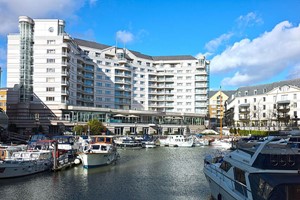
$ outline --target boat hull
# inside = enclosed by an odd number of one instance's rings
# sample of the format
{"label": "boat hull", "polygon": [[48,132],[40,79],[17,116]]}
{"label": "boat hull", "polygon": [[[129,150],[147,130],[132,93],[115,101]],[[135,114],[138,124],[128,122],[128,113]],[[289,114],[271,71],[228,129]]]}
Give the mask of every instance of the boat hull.
{"label": "boat hull", "polygon": [[50,171],[52,167],[53,166],[51,161],[49,160],[44,160],[40,161],[38,160],[36,161],[4,161],[4,162],[0,164],[0,178],[12,178],[30,175],[33,174],[43,172],[48,170]]}
{"label": "boat hull", "polygon": [[107,153],[81,153],[80,156],[84,168],[91,168],[103,166],[112,164],[116,162],[118,158],[119,157],[117,152],[109,152]]}

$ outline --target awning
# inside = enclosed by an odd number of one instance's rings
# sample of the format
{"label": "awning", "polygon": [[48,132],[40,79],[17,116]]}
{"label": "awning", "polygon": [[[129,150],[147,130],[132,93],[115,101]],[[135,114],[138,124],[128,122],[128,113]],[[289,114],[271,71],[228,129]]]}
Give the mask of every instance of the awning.
{"label": "awning", "polygon": [[118,114],[114,115],[114,117],[122,117],[126,116],[121,114]]}
{"label": "awning", "polygon": [[133,118],[138,118],[138,116],[134,115],[129,115],[126,117]]}

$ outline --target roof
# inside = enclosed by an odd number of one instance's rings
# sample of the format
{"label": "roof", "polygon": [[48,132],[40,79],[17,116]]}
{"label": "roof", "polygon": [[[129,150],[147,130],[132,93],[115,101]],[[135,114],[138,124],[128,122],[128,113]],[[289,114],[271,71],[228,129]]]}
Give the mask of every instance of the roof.
{"label": "roof", "polygon": [[[225,91],[221,90],[222,94],[223,93],[229,97],[230,98],[232,94],[233,94],[237,91],[233,90],[223,90]],[[216,94],[216,93],[220,91],[220,90],[216,90],[218,91],[209,91],[209,98]]]}
{"label": "roof", "polygon": [[[139,58],[141,58],[156,61],[163,61],[182,60],[197,60],[196,58],[190,55],[184,55],[166,56],[152,56],[143,54],[137,51],[129,50],[127,51],[129,51],[134,55]],[[113,46],[106,45],[91,41],[84,40],[76,38],[74,38],[74,41],[80,46],[82,46],[97,49],[102,50],[108,48]]]}
{"label": "roof", "polygon": [[[300,87],[300,79],[294,79],[292,80],[287,80],[283,81],[275,82],[268,84],[255,85],[253,86],[241,87],[236,90],[236,94],[238,94],[240,91],[240,95],[238,96],[249,96],[258,95],[266,93],[274,89],[275,88],[280,87],[285,85],[289,85],[293,86]],[[246,91],[249,93],[246,95],[245,94]],[[256,94],[254,94],[254,91],[256,91]]]}
{"label": "roof", "polygon": [[74,38],[75,41],[78,45],[88,47],[102,50],[110,47],[110,46],[94,42],[80,39],[76,38]]}

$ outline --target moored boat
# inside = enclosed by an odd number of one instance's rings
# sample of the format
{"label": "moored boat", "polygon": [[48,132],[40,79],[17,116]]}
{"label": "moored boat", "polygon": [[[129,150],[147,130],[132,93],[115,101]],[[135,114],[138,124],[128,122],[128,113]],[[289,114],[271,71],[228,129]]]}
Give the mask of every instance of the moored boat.
{"label": "moored boat", "polygon": [[11,158],[0,161],[0,178],[10,178],[24,176],[33,174],[49,170],[52,168],[53,164],[52,151],[48,150],[29,150],[27,151],[22,151],[14,152],[11,157]]}
{"label": "moored boat", "polygon": [[124,137],[119,137],[114,140],[115,143],[117,148],[128,149],[141,149],[142,147],[142,139],[137,139],[133,137],[123,136]]}
{"label": "moored boat", "polygon": [[84,168],[88,168],[97,167],[101,166],[108,165],[115,163],[119,157],[119,155],[116,148],[113,140],[113,136],[104,135],[101,135],[97,136],[91,136],[91,143],[86,146],[85,147],[83,151],[79,153],[79,157],[81,158],[83,165]]}
{"label": "moored boat", "polygon": [[295,143],[288,143],[285,145],[275,145],[271,142],[278,139],[275,137],[268,137],[268,139],[256,146],[249,148],[236,149],[234,151],[223,154],[206,156],[204,160],[204,166],[203,170],[210,187],[213,199],[240,200],[261,200],[266,199],[270,200],[279,199],[283,199],[290,200],[299,199],[300,191],[300,181],[299,177],[300,159],[299,147],[295,147]]}
{"label": "moored boat", "polygon": [[188,137],[183,135],[168,135],[167,138],[160,138],[159,141],[161,146],[178,147],[192,147],[194,143],[194,141],[192,137]]}

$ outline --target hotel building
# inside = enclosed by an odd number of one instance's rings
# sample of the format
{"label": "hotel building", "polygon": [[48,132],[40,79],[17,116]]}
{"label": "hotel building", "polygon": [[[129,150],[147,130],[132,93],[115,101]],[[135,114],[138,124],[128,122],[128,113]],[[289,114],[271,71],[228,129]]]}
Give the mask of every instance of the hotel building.
{"label": "hotel building", "polygon": [[198,58],[189,55],[165,56],[150,56],[131,50],[80,39],[73,38],[65,32],[65,21],[55,19],[32,19],[22,15],[19,19],[19,34],[8,34],[7,61],[7,87],[11,88],[12,96],[7,98],[7,112],[10,117],[11,122],[17,125],[20,131],[29,131],[32,126],[30,119],[35,126],[42,125],[47,132],[55,133],[78,124],[85,123],[89,120],[96,118],[103,122],[113,133],[123,134],[127,132],[160,133],[184,133],[196,131],[204,128],[204,119],[207,114],[208,98],[209,62],[204,57]]}

